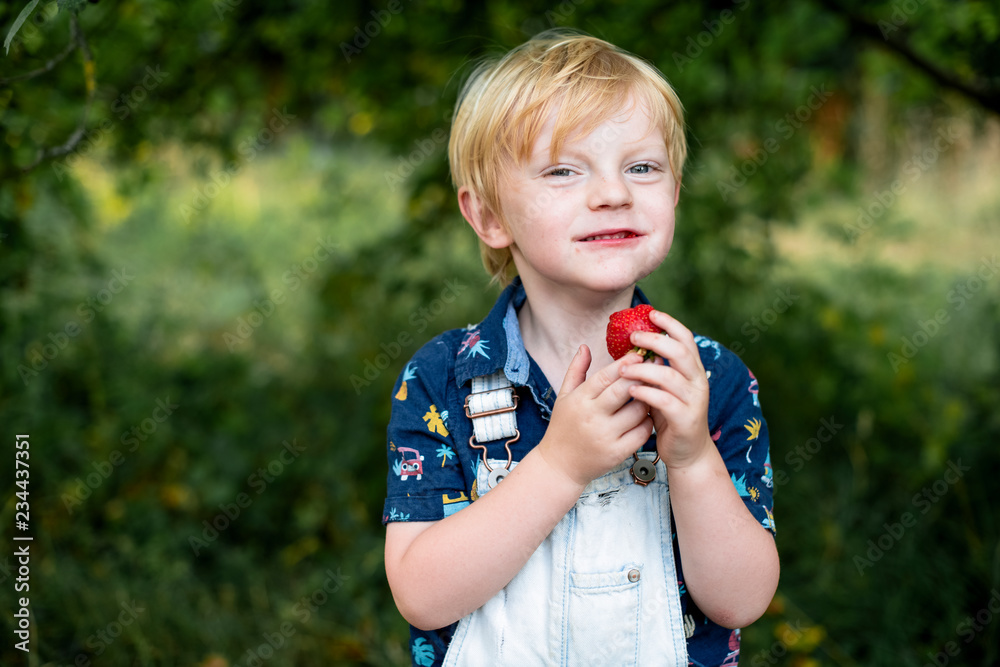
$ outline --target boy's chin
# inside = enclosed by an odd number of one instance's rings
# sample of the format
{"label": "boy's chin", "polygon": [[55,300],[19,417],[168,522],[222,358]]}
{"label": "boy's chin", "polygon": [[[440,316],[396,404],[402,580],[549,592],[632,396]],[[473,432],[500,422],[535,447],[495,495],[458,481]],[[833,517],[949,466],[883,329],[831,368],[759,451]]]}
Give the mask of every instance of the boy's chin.
{"label": "boy's chin", "polygon": [[623,273],[615,275],[599,276],[591,276],[580,286],[594,293],[612,296],[633,288],[637,282],[651,273],[651,272],[635,272]]}
{"label": "boy's chin", "polygon": [[610,292],[616,292],[633,287],[636,283],[652,274],[660,264],[652,264],[648,266],[632,266],[624,267],[616,271],[612,270],[608,271],[603,275],[596,274],[591,277],[591,281],[599,291]]}
{"label": "boy's chin", "polygon": [[566,273],[537,272],[532,268],[527,273],[518,267],[518,273],[528,287],[536,285],[546,289],[559,289],[611,296],[618,294],[635,286],[637,282],[645,278],[654,272],[658,265],[650,262],[646,267],[632,263],[623,263],[619,265],[586,267],[582,270],[572,270]]}

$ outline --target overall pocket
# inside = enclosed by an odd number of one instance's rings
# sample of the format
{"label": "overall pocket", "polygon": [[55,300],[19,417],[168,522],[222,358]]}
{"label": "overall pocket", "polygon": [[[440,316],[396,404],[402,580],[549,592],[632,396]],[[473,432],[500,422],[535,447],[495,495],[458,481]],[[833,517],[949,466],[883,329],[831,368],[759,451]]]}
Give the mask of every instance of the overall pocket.
{"label": "overall pocket", "polygon": [[568,665],[637,665],[639,645],[640,595],[641,570],[638,565],[628,565],[619,571],[603,573],[591,573],[571,572],[567,616],[567,645]]}

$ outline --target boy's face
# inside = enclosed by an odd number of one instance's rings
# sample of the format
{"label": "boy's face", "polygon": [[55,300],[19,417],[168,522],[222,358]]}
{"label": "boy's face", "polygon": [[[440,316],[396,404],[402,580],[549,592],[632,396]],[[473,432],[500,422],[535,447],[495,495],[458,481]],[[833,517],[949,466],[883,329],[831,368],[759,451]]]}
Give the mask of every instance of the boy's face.
{"label": "boy's face", "polygon": [[665,258],[671,246],[679,187],[672,174],[662,132],[652,125],[645,107],[630,100],[616,117],[608,119],[587,136],[568,136],[554,162],[550,157],[550,147],[557,109],[552,112],[534,145],[528,162],[514,166],[502,186],[500,197],[507,228],[500,236],[498,248],[509,244],[517,270],[527,285],[542,286],[546,289],[579,289],[600,293],[620,292],[651,273]]}

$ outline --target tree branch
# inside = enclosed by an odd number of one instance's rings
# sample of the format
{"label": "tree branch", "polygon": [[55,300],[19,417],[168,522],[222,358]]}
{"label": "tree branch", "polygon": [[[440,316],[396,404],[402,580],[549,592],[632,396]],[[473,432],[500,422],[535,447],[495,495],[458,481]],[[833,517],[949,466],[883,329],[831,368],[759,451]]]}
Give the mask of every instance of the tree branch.
{"label": "tree branch", "polygon": [[[879,25],[868,20],[842,6],[835,0],[818,0],[820,4],[829,10],[847,20],[852,30],[894,52],[942,86],[957,91],[988,110],[1000,115],[1000,89],[993,88],[981,82],[963,80],[956,74],[941,67],[928,58],[918,53],[908,44],[906,40],[892,33],[885,33]],[[894,23],[892,28],[899,29]]]}
{"label": "tree branch", "polygon": [[[34,161],[22,170],[26,172],[32,170],[45,159],[65,155],[73,151],[85,135],[87,119],[96,92],[95,67],[91,51],[84,35],[79,26],[77,14],[73,13],[70,20],[71,38],[65,54],[77,48],[80,50],[83,61],[83,65],[86,93],[84,109],[79,122],[74,131],[62,145],[46,148],[40,147]],[[60,59],[67,57],[61,53]]]}
{"label": "tree branch", "polygon": [[8,79],[0,79],[0,86],[4,86],[19,81],[33,78],[39,76],[52,70],[57,64],[63,60],[77,47],[77,43],[71,38],[65,49],[57,55],[51,59],[42,67],[27,73],[7,78]]}

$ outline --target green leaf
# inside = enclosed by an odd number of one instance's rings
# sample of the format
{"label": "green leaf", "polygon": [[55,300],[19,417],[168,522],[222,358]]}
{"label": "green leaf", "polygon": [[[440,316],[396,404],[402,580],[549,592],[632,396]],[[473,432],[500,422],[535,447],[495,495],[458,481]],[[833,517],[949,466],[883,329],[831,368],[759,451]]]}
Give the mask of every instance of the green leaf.
{"label": "green leaf", "polygon": [[27,19],[38,4],[39,0],[31,0],[25,8],[24,8],[15,21],[4,42],[5,54],[9,52],[9,45],[20,28]]}

